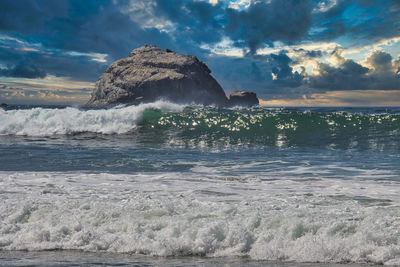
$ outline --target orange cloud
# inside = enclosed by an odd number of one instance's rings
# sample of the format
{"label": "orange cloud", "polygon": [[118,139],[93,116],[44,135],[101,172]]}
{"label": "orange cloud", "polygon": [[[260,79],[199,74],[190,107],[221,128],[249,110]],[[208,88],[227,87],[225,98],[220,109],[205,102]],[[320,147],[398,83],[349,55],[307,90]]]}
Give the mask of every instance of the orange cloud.
{"label": "orange cloud", "polygon": [[307,95],[303,95],[302,98],[292,99],[276,99],[268,100],[260,99],[260,105],[267,106],[400,106],[400,91],[392,90],[356,90],[352,91],[331,91],[324,93],[319,93]]}

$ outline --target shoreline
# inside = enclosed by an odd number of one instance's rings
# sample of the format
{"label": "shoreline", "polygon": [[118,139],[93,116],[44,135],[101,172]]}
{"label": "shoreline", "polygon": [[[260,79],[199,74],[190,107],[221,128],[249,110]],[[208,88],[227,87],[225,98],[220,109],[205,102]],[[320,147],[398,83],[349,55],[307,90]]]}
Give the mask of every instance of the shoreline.
{"label": "shoreline", "polygon": [[172,256],[165,257],[145,255],[138,255],[126,253],[96,252],[86,252],[75,250],[54,250],[52,251],[0,251],[0,266],[78,266],[157,266],[256,266],[279,267],[314,267],[318,266],[333,267],[354,267],[377,266],[382,266],[368,263],[323,263],[274,261],[260,260],[254,260],[247,257],[211,257],[189,256]]}

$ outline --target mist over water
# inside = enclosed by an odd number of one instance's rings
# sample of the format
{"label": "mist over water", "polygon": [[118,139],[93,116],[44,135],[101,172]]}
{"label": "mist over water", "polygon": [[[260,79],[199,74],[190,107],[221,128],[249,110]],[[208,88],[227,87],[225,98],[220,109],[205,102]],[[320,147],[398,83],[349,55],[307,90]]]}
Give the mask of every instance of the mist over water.
{"label": "mist over water", "polygon": [[223,109],[213,107],[185,106],[162,102],[141,105],[93,110],[88,110],[69,107],[11,107],[0,110],[0,251],[25,250],[41,251],[55,249],[94,252],[130,253],[140,255],[175,256],[246,257],[250,259],[299,262],[400,264],[400,242],[398,217],[400,213],[400,108],[301,108],[285,109],[260,107]]}

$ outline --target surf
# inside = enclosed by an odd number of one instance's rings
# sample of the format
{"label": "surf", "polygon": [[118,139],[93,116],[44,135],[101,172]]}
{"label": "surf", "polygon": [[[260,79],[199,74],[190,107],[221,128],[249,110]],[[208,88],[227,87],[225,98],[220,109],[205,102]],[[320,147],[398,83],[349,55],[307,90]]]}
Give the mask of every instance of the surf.
{"label": "surf", "polygon": [[43,108],[39,107],[28,109],[0,110],[0,135],[44,136],[57,135],[66,135],[89,132],[103,134],[121,134],[126,133],[133,129],[141,119],[144,111],[148,109],[156,109],[164,111],[181,111],[183,106],[167,102],[160,101],[153,103],[143,104],[136,106],[117,107],[109,109],[99,109],[85,110],[72,107],[60,108]]}

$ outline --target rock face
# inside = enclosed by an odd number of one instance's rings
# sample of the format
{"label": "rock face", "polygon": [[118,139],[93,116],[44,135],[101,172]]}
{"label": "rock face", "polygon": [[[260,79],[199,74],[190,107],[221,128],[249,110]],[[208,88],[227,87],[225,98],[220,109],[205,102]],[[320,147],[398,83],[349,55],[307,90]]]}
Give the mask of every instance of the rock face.
{"label": "rock face", "polygon": [[253,92],[248,92],[238,91],[236,90],[232,92],[231,93],[229,97],[229,102],[230,106],[246,106],[250,107],[251,106],[258,105],[259,103],[259,101],[255,93]]}
{"label": "rock face", "polygon": [[155,46],[146,45],[132,51],[128,58],[123,58],[111,64],[107,70],[100,78],[97,82],[90,99],[85,106],[92,107],[106,107],[121,104],[137,104],[149,102],[153,102],[157,100],[167,100],[176,103],[183,103],[188,104],[192,103],[205,105],[228,106],[242,105],[246,106],[258,104],[258,100],[254,93],[244,92],[231,96],[231,101],[227,98],[223,89],[214,78],[210,75],[211,71],[204,63],[199,60],[195,56],[179,54],[168,49],[163,50]]}
{"label": "rock face", "polygon": [[194,56],[178,54],[168,49],[163,50],[155,46],[146,45],[132,51],[129,57],[121,59],[111,64],[107,70],[100,78],[97,83],[87,106],[96,107],[110,106],[123,103],[136,104],[155,101],[161,99],[168,100],[175,103],[192,103],[208,105],[226,106],[228,100],[223,90],[216,80],[210,74],[211,72],[208,67]]}

